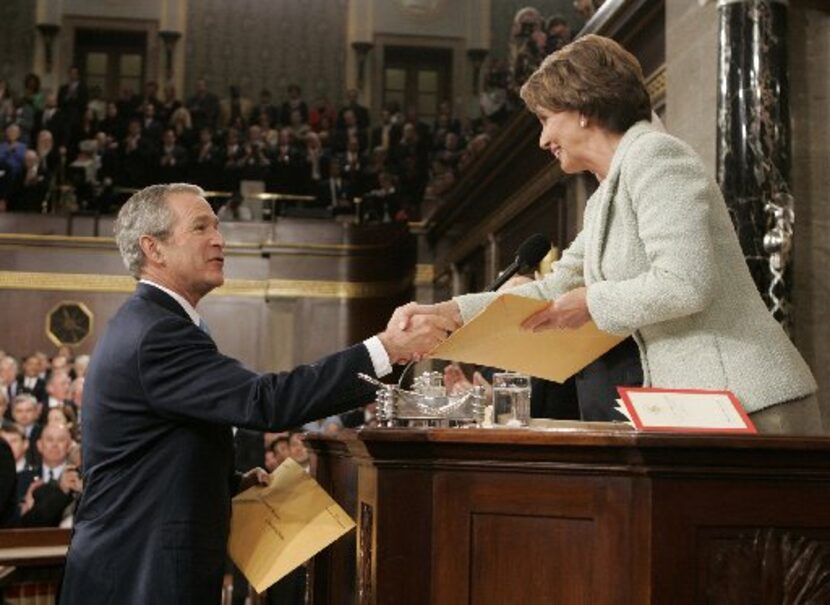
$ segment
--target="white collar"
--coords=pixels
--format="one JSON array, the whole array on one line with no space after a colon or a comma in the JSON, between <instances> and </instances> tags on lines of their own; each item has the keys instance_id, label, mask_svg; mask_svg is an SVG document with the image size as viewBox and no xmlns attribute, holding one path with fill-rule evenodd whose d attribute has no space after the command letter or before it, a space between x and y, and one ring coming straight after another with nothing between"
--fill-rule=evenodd
<instances>
[{"instance_id":1,"label":"white collar","mask_svg":"<svg viewBox=\"0 0 830 605\"><path fill-rule=\"evenodd\" d=\"M59 479L65 469L66 463L63 463L55 467L51 468L47 466L45 462L42 465L42 474L41 478L45 481L47 479L49 470L52 470L52 479Z\"/></svg>"},{"instance_id":2,"label":"white collar","mask_svg":"<svg viewBox=\"0 0 830 605\"><path fill-rule=\"evenodd\" d=\"M26 459L24 455L20 460L16 461L16 468L17 472L20 472L27 469Z\"/></svg>"},{"instance_id":3,"label":"white collar","mask_svg":"<svg viewBox=\"0 0 830 605\"><path fill-rule=\"evenodd\" d=\"M190 318L193 323L198 326L200 325L201 317L194 307L183 297L179 294L167 288L145 278L139 279L139 281L157 288L169 295L181 306Z\"/></svg>"}]
</instances>

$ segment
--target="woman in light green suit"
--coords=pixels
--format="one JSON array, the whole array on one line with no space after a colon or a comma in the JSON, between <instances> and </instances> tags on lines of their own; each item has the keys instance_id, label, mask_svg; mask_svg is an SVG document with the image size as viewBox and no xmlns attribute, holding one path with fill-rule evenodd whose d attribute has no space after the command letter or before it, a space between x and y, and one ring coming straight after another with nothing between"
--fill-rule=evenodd
<instances>
[{"instance_id":1,"label":"woman in light green suit","mask_svg":"<svg viewBox=\"0 0 830 605\"><path fill-rule=\"evenodd\" d=\"M576 377L583 419L605 420L614 418L615 387L621 384L676 388L728 389L734 392L761 431L810 434L823 432L815 395L816 383L806 363L766 308L749 273L720 190L690 146L650 125L651 107L638 60L612 40L589 34L549 56L521 89L521 97L542 123L539 145L556 157L565 173L592 172L601 183L586 205L583 228L549 276L513 290L518 294L551 300L550 306L524 322L527 329L575 328L592 319L601 330L630 337ZM496 295L486 293L461 296L437 305L413 307L412 312L437 312L463 323L484 308Z\"/></svg>"}]
</instances>

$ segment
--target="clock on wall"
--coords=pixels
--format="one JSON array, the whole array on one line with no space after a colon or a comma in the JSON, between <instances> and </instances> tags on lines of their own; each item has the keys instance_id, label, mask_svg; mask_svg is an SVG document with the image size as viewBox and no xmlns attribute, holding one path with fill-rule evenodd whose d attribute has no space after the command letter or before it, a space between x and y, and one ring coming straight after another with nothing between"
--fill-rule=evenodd
<instances>
[{"instance_id":1,"label":"clock on wall","mask_svg":"<svg viewBox=\"0 0 830 605\"><path fill-rule=\"evenodd\" d=\"M91 333L93 324L93 313L82 302L68 301L61 301L48 312L46 319L46 333L50 340L57 346L66 345L75 346L79 344Z\"/></svg>"}]
</instances>

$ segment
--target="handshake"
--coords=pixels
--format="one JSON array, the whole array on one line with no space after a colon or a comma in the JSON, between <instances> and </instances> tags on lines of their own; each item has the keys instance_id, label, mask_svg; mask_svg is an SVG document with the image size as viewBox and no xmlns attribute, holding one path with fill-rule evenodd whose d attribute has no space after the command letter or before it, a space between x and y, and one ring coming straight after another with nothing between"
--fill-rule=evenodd
<instances>
[{"instance_id":1,"label":"handshake","mask_svg":"<svg viewBox=\"0 0 830 605\"><path fill-rule=\"evenodd\" d=\"M404 363L411 361L418 361L444 340L463 323L458 305L452 300L431 305L423 305L412 302L397 308L390 319L385 330L378 336L393 364Z\"/></svg>"}]
</instances>

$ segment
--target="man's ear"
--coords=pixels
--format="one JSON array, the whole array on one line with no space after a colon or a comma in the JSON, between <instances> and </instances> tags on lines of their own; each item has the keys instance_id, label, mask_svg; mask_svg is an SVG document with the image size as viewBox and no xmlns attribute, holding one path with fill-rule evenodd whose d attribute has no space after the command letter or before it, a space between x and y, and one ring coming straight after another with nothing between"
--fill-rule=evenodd
<instances>
[{"instance_id":1,"label":"man's ear","mask_svg":"<svg viewBox=\"0 0 830 605\"><path fill-rule=\"evenodd\" d=\"M163 259L163 254L159 246L159 242L156 238L149 235L142 235L139 240L139 244L144 254L145 258L157 264L161 263Z\"/></svg>"}]
</instances>

